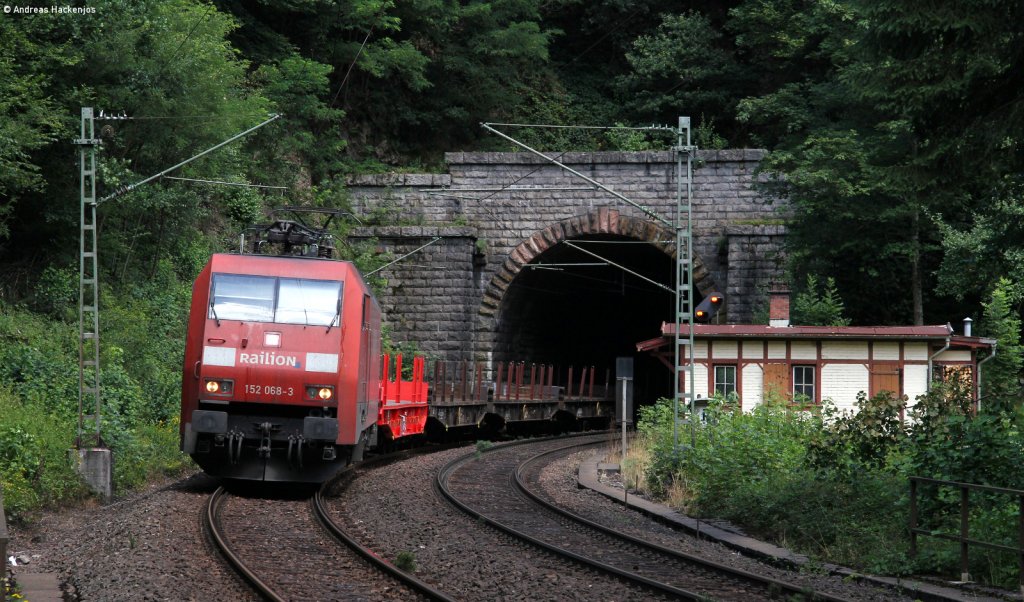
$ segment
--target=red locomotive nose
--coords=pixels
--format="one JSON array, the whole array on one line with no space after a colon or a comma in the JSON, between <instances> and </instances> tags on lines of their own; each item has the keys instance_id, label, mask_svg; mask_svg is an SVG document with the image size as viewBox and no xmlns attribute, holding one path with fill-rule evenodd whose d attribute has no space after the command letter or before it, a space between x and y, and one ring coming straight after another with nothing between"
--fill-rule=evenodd
<instances>
[{"instance_id":1,"label":"red locomotive nose","mask_svg":"<svg viewBox=\"0 0 1024 602\"><path fill-rule=\"evenodd\" d=\"M352 263L315 258L215 254L194 284L185 359L181 421L182 447L211 475L247 479L320 482L334 473L341 464L360 457L373 432L380 402L380 308Z\"/></svg>"}]
</instances>

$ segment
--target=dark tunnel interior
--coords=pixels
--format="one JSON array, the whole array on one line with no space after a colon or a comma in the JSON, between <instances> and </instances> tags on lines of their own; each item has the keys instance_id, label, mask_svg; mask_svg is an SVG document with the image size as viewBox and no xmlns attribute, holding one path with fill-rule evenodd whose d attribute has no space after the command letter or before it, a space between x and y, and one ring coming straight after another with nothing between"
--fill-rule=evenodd
<instances>
[{"instance_id":1,"label":"dark tunnel interior","mask_svg":"<svg viewBox=\"0 0 1024 602\"><path fill-rule=\"evenodd\" d=\"M614 370L616 357L634 357L634 388L636 405L646 405L661 396L672 397L672 374L665 365L648 354L636 352L636 342L659 336L662 322L672 321L675 299L673 292L675 267L673 258L648 243L614 235L593 235L571 240L554 246L522 269L512 282L502 302L495 360L548 363L558 367L593 365L603 384L605 368ZM617 264L666 287L662 288L610 263ZM571 244L601 256L595 258Z\"/></svg>"}]
</instances>

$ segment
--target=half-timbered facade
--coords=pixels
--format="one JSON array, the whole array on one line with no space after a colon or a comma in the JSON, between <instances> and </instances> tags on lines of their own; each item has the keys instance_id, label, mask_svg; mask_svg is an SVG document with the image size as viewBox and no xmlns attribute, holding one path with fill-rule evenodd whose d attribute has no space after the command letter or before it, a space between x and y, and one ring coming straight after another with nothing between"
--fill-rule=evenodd
<instances>
[{"instance_id":1,"label":"half-timbered facade","mask_svg":"<svg viewBox=\"0 0 1024 602\"><path fill-rule=\"evenodd\" d=\"M931 381L944 378L954 371L970 379L977 397L980 370L978 362L991 354L994 341L978 337L958 335L947 325L904 327L836 327L737 325L695 325L694 383L685 382L684 389L704 398L735 393L744 409L749 409L762 402L771 391L781 399L819 405L828 398L841 409L853 409L858 393L862 391L870 396L886 390L903 397L912 405L917 397L927 392ZM662 336L636 344L639 351L652 353L672 369L672 343L675 337L675 324L667 323L662 325ZM682 337L688 337L687 325L683 325ZM684 347L680 357L688 357Z\"/></svg>"}]
</instances>

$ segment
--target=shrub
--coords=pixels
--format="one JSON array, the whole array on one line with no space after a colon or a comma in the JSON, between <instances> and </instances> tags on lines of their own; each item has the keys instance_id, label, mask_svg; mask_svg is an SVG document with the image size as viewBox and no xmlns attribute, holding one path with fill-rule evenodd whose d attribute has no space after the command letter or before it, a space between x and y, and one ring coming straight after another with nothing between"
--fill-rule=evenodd
<instances>
[{"instance_id":1,"label":"shrub","mask_svg":"<svg viewBox=\"0 0 1024 602\"><path fill-rule=\"evenodd\" d=\"M814 432L809 441L809 464L817 469L852 475L871 470L891 470L892 465L898 463L907 435L901 415L906 404L886 390L870 398L862 391L857 394L854 412L839 412L831 401L827 400L822 411L823 421L822 428Z\"/></svg>"},{"instance_id":2,"label":"shrub","mask_svg":"<svg viewBox=\"0 0 1024 602\"><path fill-rule=\"evenodd\" d=\"M712 401L705 424L697 425L695 442L686 427L681 433L682 450L673 447L671 400L661 400L654 406L641 408L634 451L624 465L634 472L643 464L651 492L662 495L682 485L686 490L674 505L681 510L735 521L751 532L819 559L877 573L902 575L912 571L938 573L953 578L959 577L958 546L937 538L919 537L919 556L912 562L908 557L909 475L1024 489L1024 473L1005 468L1024 465L1024 417L1021 413L973 414L969 383L955 379L935 385L929 394L919 397L906 424L899 417L904 403L888 394L858 397L856 413L839 413L829 405L819 415L768 402L747 413L731 410L721 398ZM1006 496L971 493L971 531L992 542L1015 546L1018 504ZM923 528L955 534L959 527L959 494L957 488L923 488L918 505ZM1016 560L1011 554L972 548L970 570L975 579L1010 587L1016 578Z\"/></svg>"},{"instance_id":3,"label":"shrub","mask_svg":"<svg viewBox=\"0 0 1024 602\"><path fill-rule=\"evenodd\" d=\"M51 505L82 496L85 490L69 459L68 452L75 435L76 423L68 418L62 418L47 412L43 406L18 400L9 389L0 387L0 483L3 489L5 508L12 521L21 521L30 510L43 505Z\"/></svg>"},{"instance_id":4,"label":"shrub","mask_svg":"<svg viewBox=\"0 0 1024 602\"><path fill-rule=\"evenodd\" d=\"M696 445L687 456L681 468L687 479L697 490L698 503L705 506L713 500L725 500L739 487L752 482L767 481L802 467L806 453L806 440L809 432L818 428L819 420L811 414L792 410L783 405L769 403L758 405L750 413L726 409L721 399L714 399L709 407L707 422L698 429Z\"/></svg>"},{"instance_id":5,"label":"shrub","mask_svg":"<svg viewBox=\"0 0 1024 602\"><path fill-rule=\"evenodd\" d=\"M55 321L21 308L0 304L0 481L4 485L5 505L15 521L33 510L87 494L68 453L77 435L78 401L77 325ZM139 485L154 474L179 472L190 461L178 451L177 419L183 327L182 311L188 290L177 285L172 269L166 264L153 282L129 291L123 298L106 298L109 319L102 341L102 435L114 454L113 476L115 488L122 491Z\"/></svg>"},{"instance_id":6,"label":"shrub","mask_svg":"<svg viewBox=\"0 0 1024 602\"><path fill-rule=\"evenodd\" d=\"M798 469L791 472L774 474L772 479L742 483L715 508L720 516L737 522L753 533L817 558L876 572L890 573L906 565L907 541L905 535L906 517L905 482L896 476L873 473L850 475L804 469Z\"/></svg>"},{"instance_id":7,"label":"shrub","mask_svg":"<svg viewBox=\"0 0 1024 602\"><path fill-rule=\"evenodd\" d=\"M408 573L412 573L416 571L416 562L414 553L410 551L400 551L396 557L395 565L398 569Z\"/></svg>"},{"instance_id":8,"label":"shrub","mask_svg":"<svg viewBox=\"0 0 1024 602\"><path fill-rule=\"evenodd\" d=\"M673 427L675 412L673 401L666 398L661 398L653 405L639 407L638 431L640 440L649 446L651 459L646 468L644 476L648 490L655 495L663 495L667 487L677 475L681 462L680 450L675 447L677 433L681 443L689 435L681 424L676 432ZM680 405L680 419L685 418L685 412Z\"/></svg>"}]
</instances>

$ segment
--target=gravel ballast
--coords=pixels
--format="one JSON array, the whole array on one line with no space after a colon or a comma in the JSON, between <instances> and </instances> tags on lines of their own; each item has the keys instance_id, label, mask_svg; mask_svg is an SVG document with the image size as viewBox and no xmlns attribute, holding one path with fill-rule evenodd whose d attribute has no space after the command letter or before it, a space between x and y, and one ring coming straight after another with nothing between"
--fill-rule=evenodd
<instances>
[{"instance_id":1,"label":"gravel ballast","mask_svg":"<svg viewBox=\"0 0 1024 602\"><path fill-rule=\"evenodd\" d=\"M454 458L472 452L472 448L464 448L417 456L358 475L341 498L327 499L334 519L384 558L394 562L401 556L414 558L416 576L459 600L649 600L658 598L588 569L567 564L470 518L439 499L432 486L439 468ZM79 600L255 600L255 596L217 556L203 534L200 513L218 482L200 473L156 485L106 506L83 507L44 514L29 526L12 526L9 553L29 558L29 564L14 568L14 576L28 572L54 572ZM577 487L576 470L586 451L550 465L540 475L539 485L546 494L570 510L616 526L641 537L722 563L794 582L854 600L899 600L898 594L830 576L789 571L744 556L715 542L701 541L649 519L593 491Z\"/></svg>"}]
</instances>

